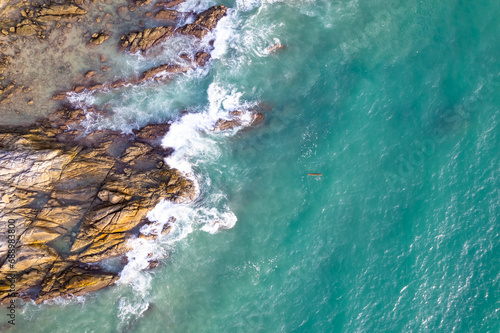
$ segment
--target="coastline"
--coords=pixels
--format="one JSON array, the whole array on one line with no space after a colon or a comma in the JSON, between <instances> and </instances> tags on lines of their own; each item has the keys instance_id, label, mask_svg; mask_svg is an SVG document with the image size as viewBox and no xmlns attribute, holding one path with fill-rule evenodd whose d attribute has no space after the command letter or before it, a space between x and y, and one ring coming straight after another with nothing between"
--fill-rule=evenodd
<instances>
[{"instance_id":1,"label":"coastline","mask_svg":"<svg viewBox=\"0 0 500 333\"><path fill-rule=\"evenodd\" d=\"M0 118L0 186L0 211L6 213L0 221L7 242L6 295L0 332L128 332L367 331L499 331L497 250L500 244L498 221L499 74L497 28L499 3L430 2L387 3L312 1L223 1L228 13L203 38L175 33L143 52L139 49L194 21L196 16L219 2L188 0L172 9L186 14L162 13L157 21L155 1L130 9L134 2L100 0L81 4L87 14L46 24L54 27L41 43L37 35L4 37L19 39L7 52L18 52L3 75L23 87L0 106L0 113L18 103L19 122L1 123L11 118ZM107 30L104 15L125 3L130 21L116 22ZM175 185L186 194L176 199ZM120 50L122 36L130 44ZM48 108L37 110L44 99ZM141 41L154 32L157 37Z\"/></svg>"},{"instance_id":2,"label":"coastline","mask_svg":"<svg viewBox=\"0 0 500 333\"><path fill-rule=\"evenodd\" d=\"M166 165L164 159L172 153L172 149L161 145L161 139L169 129L169 123L147 125L128 134L110 130L90 130L84 125L89 116L110 117L109 112L97 110L90 104L78 109L66 100L73 93L100 90L104 91L156 81L168 82L173 75L206 65L210 59L208 50L200 50L192 54L183 53L178 56L187 65L163 64L145 70L141 75L111 80L93 69L77 77L71 82L81 82L69 90L50 91L50 101L42 96L36 101L55 105L55 109L34 123L25 117L29 124L20 125L18 119L0 127L1 178L0 183L4 193L0 206L0 228L3 237L0 248L1 268L0 303L5 303L12 294L6 278L10 274L8 258L7 220L15 220L17 228L16 259L14 267L16 275L16 295L23 299L39 302L59 296L76 296L112 285L127 262L125 255L131 248L127 241L136 238L152 239L169 233L173 219L156 234L143 235L139 229L150 222L146 216L162 199L177 203L186 203L194 200L197 192L194 183L181 172ZM131 31L120 38L120 52L143 53L174 35L182 34L202 39L226 13L227 7L217 6L208 9L193 17L193 22L178 26L169 25ZM56 21L55 28L63 21L80 21L79 16L87 15L84 2L65 5L43 6L38 10L18 8L24 20L6 35L18 34L12 38L39 38L42 43L50 32L40 23ZM219 119L213 130L228 130L246 123L250 125L261 124L263 115L257 112L250 112L250 123L242 110L235 110L229 119ZM169 9L183 1L164 2L165 9L156 10L159 21L167 20L171 24L184 14ZM110 37L111 33L100 31L90 37L87 47L91 52ZM5 105L18 101L27 87L16 88L16 82L3 98ZM115 270L103 269L98 263L115 257ZM137 6L148 5L147 1L134 3L127 9L132 13ZM148 268L155 268L158 262L150 259ZM31 99L29 105L36 104ZM98 83L99 78L105 82Z\"/></svg>"}]
</instances>

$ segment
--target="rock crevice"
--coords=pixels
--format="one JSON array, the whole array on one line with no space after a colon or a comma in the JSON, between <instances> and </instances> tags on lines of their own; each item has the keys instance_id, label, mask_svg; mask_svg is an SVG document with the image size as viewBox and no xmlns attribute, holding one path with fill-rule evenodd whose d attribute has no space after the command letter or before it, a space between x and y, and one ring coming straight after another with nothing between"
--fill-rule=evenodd
<instances>
[{"instance_id":1,"label":"rock crevice","mask_svg":"<svg viewBox=\"0 0 500 333\"><path fill-rule=\"evenodd\" d=\"M194 184L177 171L166 166L162 161L168 152L162 149L157 140L168 131L168 124L151 125L135 131L135 135L126 135L113 131L99 131L85 136L77 129L85 114L79 110L64 109L32 126L20 128L0 128L0 186L4 194L0 202L0 301L5 300L9 293L10 285L7 279L10 271L7 221L15 221L16 252L14 268L16 275L16 290L24 299L34 299L38 302L57 296L76 295L106 287L118 279L116 272L108 272L94 264L104 259L124 255L129 249L127 239L137 236L139 227L148 222L146 215L160 200L165 199L175 202L187 202L193 200L195 195Z\"/></svg>"}]
</instances>

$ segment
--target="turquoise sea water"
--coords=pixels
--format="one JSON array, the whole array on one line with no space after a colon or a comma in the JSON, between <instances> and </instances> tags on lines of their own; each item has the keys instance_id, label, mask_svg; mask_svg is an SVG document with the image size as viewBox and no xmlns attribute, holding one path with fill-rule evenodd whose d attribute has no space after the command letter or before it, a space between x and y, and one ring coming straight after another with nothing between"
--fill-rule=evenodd
<instances>
[{"instance_id":1,"label":"turquoise sea water","mask_svg":"<svg viewBox=\"0 0 500 333\"><path fill-rule=\"evenodd\" d=\"M30 332L500 332L499 148L500 62L500 2L491 0L469 1L448 0L444 1L252 1L200 2L198 11L221 2L233 8L217 29L214 56L210 69L193 71L168 84L156 84L98 95L74 97L110 107L115 113L114 124L99 124L125 130L153 121L174 121L164 144L178 149L168 161L197 179L200 189L199 199L191 205L160 205L150 214L161 226L171 214L177 217L172 234L152 244L138 244L117 286L70 301L59 300L38 306L26 303L13 332ZM263 126L227 133L212 133L208 128L227 111L261 103L268 105ZM160 267L150 271L139 271L148 252L160 258ZM266 49L278 41L287 47L271 55ZM181 117L185 108L192 113ZM188 1L186 8L198 2Z\"/></svg>"}]
</instances>

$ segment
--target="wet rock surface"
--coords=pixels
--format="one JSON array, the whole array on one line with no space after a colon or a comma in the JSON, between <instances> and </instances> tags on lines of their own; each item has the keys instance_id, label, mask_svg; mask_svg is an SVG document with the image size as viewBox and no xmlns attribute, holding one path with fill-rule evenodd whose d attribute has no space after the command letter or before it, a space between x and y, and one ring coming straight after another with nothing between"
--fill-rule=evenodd
<instances>
[{"instance_id":1,"label":"wet rock surface","mask_svg":"<svg viewBox=\"0 0 500 333\"><path fill-rule=\"evenodd\" d=\"M161 10L157 12L153 17L157 20L170 22L174 22L185 15L174 10L164 9L166 10Z\"/></svg>"},{"instance_id":2,"label":"wet rock surface","mask_svg":"<svg viewBox=\"0 0 500 333\"><path fill-rule=\"evenodd\" d=\"M196 36L194 37L200 38L204 37L208 32L213 30L217 24L220 19L225 16L228 8L222 5L212 7L201 13L197 15L194 22L190 24L185 25L177 29L176 32L187 35Z\"/></svg>"},{"instance_id":3,"label":"wet rock surface","mask_svg":"<svg viewBox=\"0 0 500 333\"><path fill-rule=\"evenodd\" d=\"M126 49L133 53L140 51L144 53L149 49L170 37L175 33L193 36L200 39L205 36L208 32L213 30L220 19L226 15L227 7L222 5L218 6L212 7L198 14L193 23L176 28L172 26L163 26L145 29L141 31L136 31L122 36L119 43L119 47L124 50Z\"/></svg>"},{"instance_id":4,"label":"wet rock surface","mask_svg":"<svg viewBox=\"0 0 500 333\"><path fill-rule=\"evenodd\" d=\"M268 49L269 52L272 53L286 49L286 46L282 44L275 44L271 46Z\"/></svg>"},{"instance_id":5,"label":"wet rock surface","mask_svg":"<svg viewBox=\"0 0 500 333\"><path fill-rule=\"evenodd\" d=\"M100 45L110 37L111 33L107 31L102 31L102 30L98 32L93 34L88 42L95 45Z\"/></svg>"},{"instance_id":6,"label":"wet rock surface","mask_svg":"<svg viewBox=\"0 0 500 333\"><path fill-rule=\"evenodd\" d=\"M111 82L103 83L98 83L92 80L96 72L94 71L88 71L84 76L85 79L90 81L86 83L75 85L72 90L58 92L52 96L52 100L64 100L68 98L68 93L73 92L80 93L84 91L92 91L100 89L115 89L130 85L137 85L149 80L160 81L166 81L171 80L173 75L186 72L191 69L198 67L203 67L207 64L211 57L209 53L203 51L199 51L191 56L183 53L182 58L188 62L184 65L172 64L163 64L144 71L140 77L135 77L124 79L119 79Z\"/></svg>"},{"instance_id":7,"label":"wet rock surface","mask_svg":"<svg viewBox=\"0 0 500 333\"><path fill-rule=\"evenodd\" d=\"M9 288L8 276L10 269L8 239L8 221L15 221L16 235L16 290L22 298L40 301L58 296L77 295L111 285L117 278L116 272L106 272L98 265L89 265L107 258L123 255L129 250L126 240L137 236L139 227L148 222L146 215L162 198L178 203L193 200L195 195L194 184L180 173L164 164L163 159L167 152L160 147L156 135L165 134L169 125L151 125L135 131L135 135L126 135L113 131L98 131L86 136L77 128L85 116L81 110L63 109L32 126L12 128L6 127L0 128L0 186L3 196L0 202L0 301L7 299Z\"/></svg>"},{"instance_id":8,"label":"wet rock surface","mask_svg":"<svg viewBox=\"0 0 500 333\"><path fill-rule=\"evenodd\" d=\"M162 1L158 1L154 4L159 7L171 8L176 6L180 4L185 2L187 0L166 0Z\"/></svg>"}]
</instances>

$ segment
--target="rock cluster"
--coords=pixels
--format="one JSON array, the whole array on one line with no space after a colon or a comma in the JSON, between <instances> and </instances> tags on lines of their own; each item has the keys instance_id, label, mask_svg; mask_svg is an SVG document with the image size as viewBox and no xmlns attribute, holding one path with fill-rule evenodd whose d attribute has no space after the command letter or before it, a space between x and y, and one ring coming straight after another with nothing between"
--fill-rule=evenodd
<instances>
[{"instance_id":1,"label":"rock cluster","mask_svg":"<svg viewBox=\"0 0 500 333\"><path fill-rule=\"evenodd\" d=\"M92 35L89 41L89 43L96 45L100 45L101 44L109 38L111 34L110 32L101 30L101 31L98 32L93 34Z\"/></svg>"},{"instance_id":2,"label":"rock cluster","mask_svg":"<svg viewBox=\"0 0 500 333\"><path fill-rule=\"evenodd\" d=\"M200 51L191 56L184 54L183 59L190 61L185 65L169 64L165 64L157 66L148 70L144 71L140 77L136 78L120 79L109 83L97 83L91 79L95 73L95 71L90 71L85 74L85 78L89 81L85 84L79 84L74 86L72 90L68 91L62 91L55 94L52 98L54 100L65 100L67 97L69 92L74 92L79 93L85 90L90 91L94 91L100 89L114 89L129 85L136 85L149 80L160 81L165 81L170 79L172 75L186 72L189 70L198 66L202 67L205 66L210 59L210 54ZM1 100L1 89L0 91L0 102Z\"/></svg>"},{"instance_id":3,"label":"rock cluster","mask_svg":"<svg viewBox=\"0 0 500 333\"><path fill-rule=\"evenodd\" d=\"M44 4L40 7L31 7L27 6L23 7L19 10L20 15L18 19L18 23L6 29L2 29L2 33L7 36L10 33L14 33L21 36L29 36L38 33L41 38L43 35L43 30L42 25L55 21L58 21L72 18L87 14L86 10L70 2L66 4Z\"/></svg>"},{"instance_id":4,"label":"rock cluster","mask_svg":"<svg viewBox=\"0 0 500 333\"><path fill-rule=\"evenodd\" d=\"M149 80L155 78L155 79L159 79L163 77L168 74L178 73L185 72L193 67L189 66L185 66L165 64L166 65L161 65L150 69L144 72L142 75L141 81Z\"/></svg>"},{"instance_id":5,"label":"rock cluster","mask_svg":"<svg viewBox=\"0 0 500 333\"><path fill-rule=\"evenodd\" d=\"M208 32L213 30L221 18L226 15L227 7L222 5L218 6L212 7L198 14L193 23L176 28L172 26L163 26L152 28L148 28L144 30L130 33L121 37L119 44L121 49L128 49L131 53L135 53L139 51L144 52L170 37L175 33L194 36L194 37L201 38L205 36Z\"/></svg>"},{"instance_id":6,"label":"rock cluster","mask_svg":"<svg viewBox=\"0 0 500 333\"><path fill-rule=\"evenodd\" d=\"M175 30L177 32L182 34L194 36L201 39L210 31L214 29L220 19L225 16L227 11L227 7L221 5L212 7L201 13L196 16L194 22L190 24L185 25Z\"/></svg>"},{"instance_id":7,"label":"rock cluster","mask_svg":"<svg viewBox=\"0 0 500 333\"><path fill-rule=\"evenodd\" d=\"M123 255L129 250L126 239L137 236L139 227L148 222L146 215L160 200L165 199L175 202L186 202L194 199L195 192L193 183L176 170L164 165L163 159L167 152L162 149L157 141L168 129L168 125L147 126L133 135L125 135L112 131L98 131L85 136L77 128L85 116L81 110L63 109L35 125L22 128L0 128L0 185L2 196L0 203L0 302L8 296L10 283L6 280L11 270L9 261L7 222L15 220L16 249L15 253L16 290L24 299L34 299L38 302L58 296L77 295L108 286L117 279L117 274L105 271L95 263L107 258Z\"/></svg>"},{"instance_id":8,"label":"rock cluster","mask_svg":"<svg viewBox=\"0 0 500 333\"><path fill-rule=\"evenodd\" d=\"M156 6L160 7L171 8L176 6L186 1L187 0L166 0L162 1L160 0L155 3Z\"/></svg>"},{"instance_id":9,"label":"rock cluster","mask_svg":"<svg viewBox=\"0 0 500 333\"><path fill-rule=\"evenodd\" d=\"M165 10L161 10L156 13L154 17L155 19L163 21L174 22L182 16L182 13L179 13L178 11L166 9Z\"/></svg>"},{"instance_id":10,"label":"rock cluster","mask_svg":"<svg viewBox=\"0 0 500 333\"><path fill-rule=\"evenodd\" d=\"M128 49L131 53L135 53L138 51L144 52L150 48L156 45L170 37L174 33L175 28L171 26L160 26L162 27L148 28L142 31L132 32L128 34L121 37L119 45L121 49Z\"/></svg>"}]
</instances>

